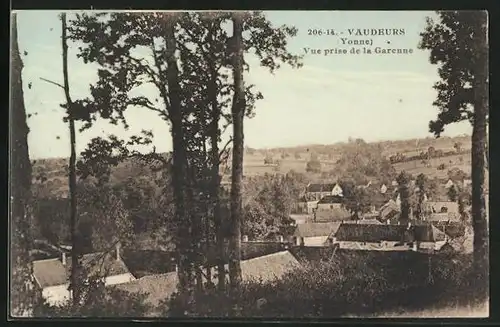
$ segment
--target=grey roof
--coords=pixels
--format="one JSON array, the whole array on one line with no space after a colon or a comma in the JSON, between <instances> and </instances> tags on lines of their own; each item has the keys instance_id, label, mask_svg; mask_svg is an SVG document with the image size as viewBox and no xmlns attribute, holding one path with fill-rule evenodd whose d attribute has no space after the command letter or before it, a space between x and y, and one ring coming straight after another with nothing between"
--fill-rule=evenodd
<instances>
[{"instance_id":1,"label":"grey roof","mask_svg":"<svg viewBox=\"0 0 500 327\"><path fill-rule=\"evenodd\" d=\"M418 241L423 242L430 242L441 241L445 239L445 234L432 225L421 225L408 227L404 225L374 225L366 224L342 223L335 235L337 241L373 242L390 241L399 242L397 241L408 242Z\"/></svg>"},{"instance_id":2,"label":"grey roof","mask_svg":"<svg viewBox=\"0 0 500 327\"><path fill-rule=\"evenodd\" d=\"M297 225L296 229L293 235L299 237L311 237L328 236L336 231L340 227L341 222L325 222L323 223L308 223Z\"/></svg>"},{"instance_id":3,"label":"grey roof","mask_svg":"<svg viewBox=\"0 0 500 327\"><path fill-rule=\"evenodd\" d=\"M178 277L176 271L169 273L145 276L130 282L116 285L115 288L132 293L137 293L146 295L146 301L153 306L158 306L162 300L166 300L176 291L178 283Z\"/></svg>"},{"instance_id":4,"label":"grey roof","mask_svg":"<svg viewBox=\"0 0 500 327\"><path fill-rule=\"evenodd\" d=\"M323 197L319 200L318 204L335 204L342 203L343 201L343 197L335 195L328 195Z\"/></svg>"},{"instance_id":5,"label":"grey roof","mask_svg":"<svg viewBox=\"0 0 500 327\"><path fill-rule=\"evenodd\" d=\"M65 266L59 258L54 259L38 260L33 262L33 274L40 287L44 288L50 286L63 285L68 283L71 270L71 257L67 257ZM82 267L86 268L89 275L102 277L111 276L129 273L128 269L124 262L121 259L117 260L115 256L111 254L97 253L83 254L81 261Z\"/></svg>"}]
</instances>

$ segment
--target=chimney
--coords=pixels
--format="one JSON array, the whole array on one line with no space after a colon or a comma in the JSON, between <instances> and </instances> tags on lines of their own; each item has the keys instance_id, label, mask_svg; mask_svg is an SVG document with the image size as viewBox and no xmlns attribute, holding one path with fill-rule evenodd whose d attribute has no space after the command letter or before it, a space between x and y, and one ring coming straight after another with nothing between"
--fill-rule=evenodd
<instances>
[{"instance_id":1,"label":"chimney","mask_svg":"<svg viewBox=\"0 0 500 327\"><path fill-rule=\"evenodd\" d=\"M278 235L277 237L277 241L281 243L285 242L284 241L284 237L282 235Z\"/></svg>"},{"instance_id":2,"label":"chimney","mask_svg":"<svg viewBox=\"0 0 500 327\"><path fill-rule=\"evenodd\" d=\"M66 266L66 253L64 252L62 252L62 262L63 266Z\"/></svg>"},{"instance_id":3,"label":"chimney","mask_svg":"<svg viewBox=\"0 0 500 327\"><path fill-rule=\"evenodd\" d=\"M116 258L117 262L119 260L121 260L121 252L120 254L121 250L120 252L121 248L121 245L119 241L116 245Z\"/></svg>"},{"instance_id":4,"label":"chimney","mask_svg":"<svg viewBox=\"0 0 500 327\"><path fill-rule=\"evenodd\" d=\"M243 235L242 238L242 242L248 242L248 236L247 235Z\"/></svg>"},{"instance_id":5,"label":"chimney","mask_svg":"<svg viewBox=\"0 0 500 327\"><path fill-rule=\"evenodd\" d=\"M179 265L175 264L175 272L178 273L178 266Z\"/></svg>"}]
</instances>

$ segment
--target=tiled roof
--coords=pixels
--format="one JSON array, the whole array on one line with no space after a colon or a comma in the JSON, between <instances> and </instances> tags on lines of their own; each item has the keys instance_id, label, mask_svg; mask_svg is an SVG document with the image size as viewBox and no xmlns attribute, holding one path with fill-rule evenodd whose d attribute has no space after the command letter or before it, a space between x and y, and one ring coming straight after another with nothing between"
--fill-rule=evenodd
<instances>
[{"instance_id":1,"label":"tiled roof","mask_svg":"<svg viewBox=\"0 0 500 327\"><path fill-rule=\"evenodd\" d=\"M319 200L318 204L333 204L342 203L343 201L343 197L335 195L328 195L326 196L325 196Z\"/></svg>"},{"instance_id":2,"label":"tiled roof","mask_svg":"<svg viewBox=\"0 0 500 327\"><path fill-rule=\"evenodd\" d=\"M277 278L281 278L286 273L301 266L297 259L288 251L283 251L252 259L241 261L242 279L246 281L262 279L264 281L271 281ZM156 307L164 300L168 299L177 289L178 281L178 277L176 271L159 275L152 275L143 277L128 283L116 285L118 289L132 293L146 294L148 304ZM213 277L215 273L215 268L212 268ZM228 266L226 263L226 270Z\"/></svg>"},{"instance_id":3,"label":"tiled roof","mask_svg":"<svg viewBox=\"0 0 500 327\"><path fill-rule=\"evenodd\" d=\"M42 288L46 287L66 284L68 282L71 270L71 257L67 257L65 267L59 258L55 259L33 261L33 272L36 280ZM92 276L101 276L99 277L111 276L129 273L128 268L122 260L116 260L115 256L111 254L97 253L93 253L83 255L81 261L82 266L88 269L87 273Z\"/></svg>"},{"instance_id":4,"label":"tiled roof","mask_svg":"<svg viewBox=\"0 0 500 327\"><path fill-rule=\"evenodd\" d=\"M162 300L166 300L176 291L178 283L178 277L176 271L164 274L162 274L145 276L128 283L120 284L116 285L115 288L132 293L140 293L147 295L146 300L150 306L158 306Z\"/></svg>"},{"instance_id":5,"label":"tiled roof","mask_svg":"<svg viewBox=\"0 0 500 327\"><path fill-rule=\"evenodd\" d=\"M336 232L342 222L327 222L325 223L307 223L298 225L294 233L294 236L303 237L309 237L328 236L332 233Z\"/></svg>"},{"instance_id":6,"label":"tiled roof","mask_svg":"<svg viewBox=\"0 0 500 327\"><path fill-rule=\"evenodd\" d=\"M322 210L318 210L315 214L316 222L339 222L350 219L352 215L352 214L343 208L332 208L334 209Z\"/></svg>"},{"instance_id":7,"label":"tiled roof","mask_svg":"<svg viewBox=\"0 0 500 327\"><path fill-rule=\"evenodd\" d=\"M326 184L309 184L306 189L306 192L331 192L333 188L334 188L336 184L335 183L331 184L330 183Z\"/></svg>"},{"instance_id":8,"label":"tiled roof","mask_svg":"<svg viewBox=\"0 0 500 327\"><path fill-rule=\"evenodd\" d=\"M259 257L241 262L242 275L242 279L246 281L258 279L262 279L264 281L271 281L276 278L282 278L284 274L294 269L302 267L295 257L288 251L283 251Z\"/></svg>"},{"instance_id":9,"label":"tiled roof","mask_svg":"<svg viewBox=\"0 0 500 327\"><path fill-rule=\"evenodd\" d=\"M67 284L68 280L68 276L65 268L60 260L56 258L56 259L37 260L33 262L33 273L36 280L40 287L43 288L51 286Z\"/></svg>"},{"instance_id":10,"label":"tiled roof","mask_svg":"<svg viewBox=\"0 0 500 327\"><path fill-rule=\"evenodd\" d=\"M351 223L349 224L344 223L339 228L335 236L338 241L371 242L390 241L399 242L397 241L411 242L415 240L423 242L432 242L444 240L445 234L432 225L425 225L413 226L408 230L408 226L400 225L378 225L356 224Z\"/></svg>"}]
</instances>

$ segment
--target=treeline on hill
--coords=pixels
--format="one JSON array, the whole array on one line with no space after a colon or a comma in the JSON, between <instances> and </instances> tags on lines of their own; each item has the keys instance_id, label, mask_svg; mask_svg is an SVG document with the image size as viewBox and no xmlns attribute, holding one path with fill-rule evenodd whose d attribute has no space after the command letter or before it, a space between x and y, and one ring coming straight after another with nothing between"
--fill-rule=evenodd
<instances>
[{"instance_id":1,"label":"treeline on hill","mask_svg":"<svg viewBox=\"0 0 500 327\"><path fill-rule=\"evenodd\" d=\"M418 160L429 160L433 158L439 158L457 155L458 154L470 155L471 151L470 149L466 150L462 150L460 145L456 144L456 148L455 151L445 151L437 149L433 147L429 147L426 152L422 151L417 155L407 156L402 153L398 153L389 157L389 159L393 164L397 163L408 162Z\"/></svg>"}]
</instances>

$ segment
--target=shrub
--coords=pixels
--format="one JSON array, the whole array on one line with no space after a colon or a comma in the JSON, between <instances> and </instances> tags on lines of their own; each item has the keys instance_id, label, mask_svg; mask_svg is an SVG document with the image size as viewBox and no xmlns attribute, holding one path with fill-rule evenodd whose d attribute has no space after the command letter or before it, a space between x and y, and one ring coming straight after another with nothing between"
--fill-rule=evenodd
<instances>
[{"instance_id":1,"label":"shrub","mask_svg":"<svg viewBox=\"0 0 500 327\"><path fill-rule=\"evenodd\" d=\"M429 255L414 252L376 253L369 251L352 251L339 253L332 260L306 264L303 268L287 274L279 280L265 282L261 281L245 282L240 289L232 293L220 293L214 289L195 294L194 308L189 315L199 317L280 317L284 318L307 317L338 317L350 315L367 315L403 309L425 309L431 306L456 304L470 297L470 293L473 287L470 281L471 256L456 256L432 255L429 263ZM171 302L170 316L174 315L172 308L181 302ZM183 312L182 308L176 307L176 312Z\"/></svg>"},{"instance_id":2,"label":"shrub","mask_svg":"<svg viewBox=\"0 0 500 327\"><path fill-rule=\"evenodd\" d=\"M61 306L55 306L51 305L45 301L40 301L34 312L35 316L40 317L144 317L148 311L152 309L146 302L146 294L134 294L111 287L104 287L103 283L96 280L91 280L86 286L82 297L81 304L77 306L73 306L71 302Z\"/></svg>"}]
</instances>

